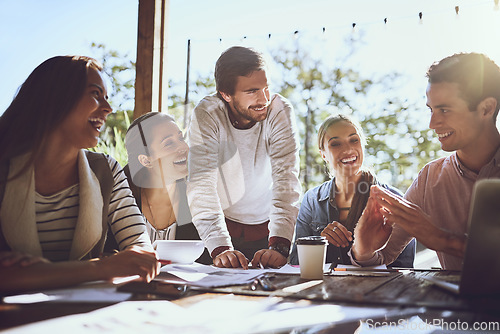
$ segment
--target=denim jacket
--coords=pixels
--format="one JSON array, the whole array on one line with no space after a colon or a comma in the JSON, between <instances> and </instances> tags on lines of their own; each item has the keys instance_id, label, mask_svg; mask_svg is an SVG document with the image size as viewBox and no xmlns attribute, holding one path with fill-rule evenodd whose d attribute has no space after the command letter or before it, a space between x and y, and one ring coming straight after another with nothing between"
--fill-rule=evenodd
<instances>
[{"instance_id":1,"label":"denim jacket","mask_svg":"<svg viewBox=\"0 0 500 334\"><path fill-rule=\"evenodd\" d=\"M314 188L307 191L302 201L298 215L295 230L295 239L306 236L320 236L322 230L330 223L334 221L339 221L339 211L337 208L335 200L334 178ZM351 264L351 260L347 254L353 243L348 247L342 248L329 244L327 250L326 263ZM415 255L416 243L414 238L407 246L399 256L391 265L395 267L405 267L412 268ZM290 264L298 264L297 246L294 242L291 254L289 260ZM381 186L402 197L402 194L398 190L387 185L378 183Z\"/></svg>"}]
</instances>

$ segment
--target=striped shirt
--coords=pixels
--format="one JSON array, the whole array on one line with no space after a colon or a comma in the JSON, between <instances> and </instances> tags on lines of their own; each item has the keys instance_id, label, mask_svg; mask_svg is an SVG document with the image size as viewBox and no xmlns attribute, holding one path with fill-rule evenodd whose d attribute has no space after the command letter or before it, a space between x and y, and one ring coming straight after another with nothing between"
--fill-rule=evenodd
<instances>
[{"instance_id":1,"label":"striped shirt","mask_svg":"<svg viewBox=\"0 0 500 334\"><path fill-rule=\"evenodd\" d=\"M36 217L38 234L44 257L52 261L59 261L68 260L74 233L79 211L79 186L76 184L54 195L44 196L36 192L35 203Z\"/></svg>"},{"instance_id":2,"label":"striped shirt","mask_svg":"<svg viewBox=\"0 0 500 334\"><path fill-rule=\"evenodd\" d=\"M79 185L77 184L49 196L43 196L37 193L35 207L38 233L44 257L52 261L68 261L79 211ZM129 188L126 177L120 165L114 158L107 156L114 180L113 188L110 199L108 210L108 222L121 250L134 245L144 246L152 250L143 217Z\"/></svg>"}]
</instances>

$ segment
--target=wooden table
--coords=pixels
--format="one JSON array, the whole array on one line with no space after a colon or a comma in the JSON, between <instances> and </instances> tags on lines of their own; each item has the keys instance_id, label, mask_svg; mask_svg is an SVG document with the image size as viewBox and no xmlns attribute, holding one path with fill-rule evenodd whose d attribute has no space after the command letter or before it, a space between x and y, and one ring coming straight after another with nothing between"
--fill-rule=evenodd
<instances>
[{"instance_id":1,"label":"wooden table","mask_svg":"<svg viewBox=\"0 0 500 334\"><path fill-rule=\"evenodd\" d=\"M214 289L216 292L266 296L277 296L291 298L312 300L322 302L351 303L351 304L397 306L402 307L424 307L436 309L490 312L495 312L500 316L500 296L467 297L459 296L444 290L422 279L422 276L430 275L441 276L451 274L447 271L425 270L407 270L399 272L388 272L382 275L370 277L362 276L331 276L325 275L322 283L298 292L288 293L283 291L284 288L306 282L297 275L290 275L274 274L271 279L278 289L274 291L265 291L261 290L253 291L247 286L236 286Z\"/></svg>"},{"instance_id":2,"label":"wooden table","mask_svg":"<svg viewBox=\"0 0 500 334\"><path fill-rule=\"evenodd\" d=\"M325 276L322 282L313 282L301 279L299 275L285 274L275 274L270 279L277 289L273 291L265 291L260 288L253 290L247 285L227 287L207 290L191 289L181 298L173 302L181 306L191 305L207 298L212 298L225 294L235 294L235 298L262 299L273 297L281 297L285 301L307 300L317 304L325 303L345 306L378 307L392 310L388 316L378 319L380 321L396 321L402 318L408 318L414 313L429 322L439 319L449 322L458 322L472 325L479 322L500 323L500 296L470 297L458 296L434 286L421 278L424 275L440 275L446 273L426 270L412 270L403 272L392 272L373 277L355 276ZM71 314L88 312L111 304L107 303L81 304L67 303L40 303L28 305L12 305L0 304L0 329ZM348 323L322 325L315 328L314 332L353 333L359 326L359 320ZM169 299L164 296L145 294L135 294L131 300L148 300ZM300 288L293 292L287 291L291 285ZM313 285L300 290L303 283Z\"/></svg>"}]
</instances>

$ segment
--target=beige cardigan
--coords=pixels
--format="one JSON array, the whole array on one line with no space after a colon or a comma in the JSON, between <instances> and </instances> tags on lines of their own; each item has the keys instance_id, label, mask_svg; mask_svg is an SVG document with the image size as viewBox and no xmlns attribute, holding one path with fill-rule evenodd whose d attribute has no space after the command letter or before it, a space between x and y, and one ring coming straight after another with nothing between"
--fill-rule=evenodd
<instances>
[{"instance_id":1,"label":"beige cardigan","mask_svg":"<svg viewBox=\"0 0 500 334\"><path fill-rule=\"evenodd\" d=\"M35 204L34 171L33 166L17 178L8 182L5 186L4 196L0 210L0 221L3 236L11 250L23 252L36 256L42 256L42 252L35 219ZM103 200L100 190L99 180L91 169L84 150L80 150L78 161L79 180L80 192L80 204L78 217L69 260L79 260L86 256L101 240L103 236L102 218ZM13 158L10 162L9 178L22 167L27 159L28 154Z\"/></svg>"}]
</instances>

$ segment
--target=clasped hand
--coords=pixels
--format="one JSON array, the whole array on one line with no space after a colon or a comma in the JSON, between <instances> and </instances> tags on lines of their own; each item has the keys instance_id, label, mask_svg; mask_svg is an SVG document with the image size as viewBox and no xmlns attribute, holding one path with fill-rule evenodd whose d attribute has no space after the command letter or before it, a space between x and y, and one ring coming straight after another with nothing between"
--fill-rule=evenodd
<instances>
[{"instance_id":1,"label":"clasped hand","mask_svg":"<svg viewBox=\"0 0 500 334\"><path fill-rule=\"evenodd\" d=\"M384 217L382 213L382 207L375 197L377 192L374 190L376 186L372 186L370 196L367 202L367 204L354 230L354 242L352 248L352 252L355 258L362 261L371 258L374 254L374 252L385 246L392 232L392 225Z\"/></svg>"},{"instance_id":2,"label":"clasped hand","mask_svg":"<svg viewBox=\"0 0 500 334\"><path fill-rule=\"evenodd\" d=\"M353 240L351 232L347 230L347 228L340 223L335 221L326 226L321 233L321 237L322 236L326 237L329 243L335 246L344 248L349 246L351 241Z\"/></svg>"},{"instance_id":3,"label":"clasped hand","mask_svg":"<svg viewBox=\"0 0 500 334\"><path fill-rule=\"evenodd\" d=\"M370 196L366 207L355 229L355 241L353 247L353 254L357 260L367 259L374 254L374 252L384 247L388 240L392 232L393 227L396 223L409 234L414 236L430 248L433 243L432 239L442 234L440 230L434 226L431 222L430 216L421 210L421 208L405 199L395 195L389 191L375 185L371 187Z\"/></svg>"},{"instance_id":4,"label":"clasped hand","mask_svg":"<svg viewBox=\"0 0 500 334\"><path fill-rule=\"evenodd\" d=\"M381 207L380 211L386 221L390 224L396 224L406 231L410 235L414 237L425 246L433 250L445 252L457 257L463 257L465 251L466 235L458 233L452 233L433 224L431 217L422 210L418 205L414 204L403 198L398 197L383 188L377 187L372 187L372 194Z\"/></svg>"},{"instance_id":5,"label":"clasped hand","mask_svg":"<svg viewBox=\"0 0 500 334\"><path fill-rule=\"evenodd\" d=\"M419 237L419 234L423 231L429 230L429 228L434 226L431 222L430 216L423 212L420 207L403 198L399 197L384 189L377 186L372 186L372 195L381 207L380 211L386 221L391 224L397 224L403 228L408 233L413 236Z\"/></svg>"}]
</instances>

